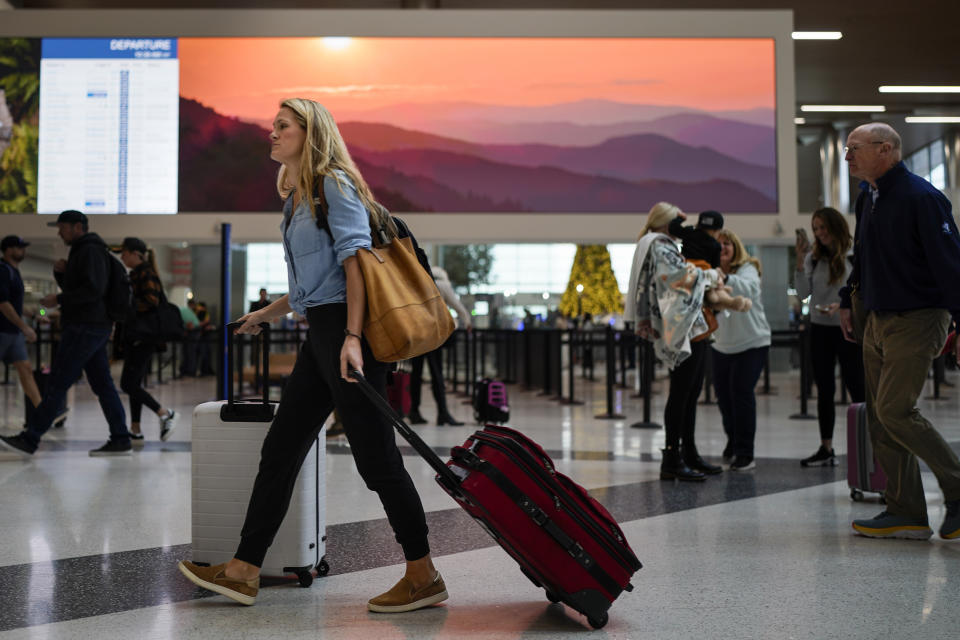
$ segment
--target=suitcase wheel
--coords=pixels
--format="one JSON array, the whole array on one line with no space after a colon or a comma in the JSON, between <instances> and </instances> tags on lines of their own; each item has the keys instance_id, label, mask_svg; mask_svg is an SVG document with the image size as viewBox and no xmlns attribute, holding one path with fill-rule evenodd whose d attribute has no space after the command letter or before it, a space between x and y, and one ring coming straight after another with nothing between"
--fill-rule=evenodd
<instances>
[{"instance_id":1,"label":"suitcase wheel","mask_svg":"<svg viewBox=\"0 0 960 640\"><path fill-rule=\"evenodd\" d=\"M328 575L330 567L324 556L323 560L322 558L316 567L317 575L321 577Z\"/></svg>"},{"instance_id":2,"label":"suitcase wheel","mask_svg":"<svg viewBox=\"0 0 960 640\"><path fill-rule=\"evenodd\" d=\"M552 603L559 603L561 600L561 598L551 591L547 589L546 594L547 599Z\"/></svg>"},{"instance_id":3,"label":"suitcase wheel","mask_svg":"<svg viewBox=\"0 0 960 640\"><path fill-rule=\"evenodd\" d=\"M863 492L857 489L851 489L850 497L853 501L858 502L863 500L864 496Z\"/></svg>"},{"instance_id":4,"label":"suitcase wheel","mask_svg":"<svg viewBox=\"0 0 960 640\"><path fill-rule=\"evenodd\" d=\"M313 574L309 571L301 571L297 573L297 576L300 586L306 588L311 586L313 581Z\"/></svg>"},{"instance_id":5,"label":"suitcase wheel","mask_svg":"<svg viewBox=\"0 0 960 640\"><path fill-rule=\"evenodd\" d=\"M587 620L591 627L595 629L599 629L606 625L608 621L608 614L605 612L596 618L588 616Z\"/></svg>"}]
</instances>

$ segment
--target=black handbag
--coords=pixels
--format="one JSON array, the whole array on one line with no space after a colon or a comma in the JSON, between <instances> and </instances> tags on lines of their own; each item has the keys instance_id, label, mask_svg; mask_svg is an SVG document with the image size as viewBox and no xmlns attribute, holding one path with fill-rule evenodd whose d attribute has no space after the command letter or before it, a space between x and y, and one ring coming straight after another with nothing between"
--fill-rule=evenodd
<instances>
[{"instance_id":1,"label":"black handbag","mask_svg":"<svg viewBox=\"0 0 960 640\"><path fill-rule=\"evenodd\" d=\"M144 313L137 313L131 325L131 329L129 338L134 341L151 340L161 342L181 340L185 334L185 329L179 308L174 304L168 301L162 289L159 293L159 303L157 307Z\"/></svg>"}]
</instances>

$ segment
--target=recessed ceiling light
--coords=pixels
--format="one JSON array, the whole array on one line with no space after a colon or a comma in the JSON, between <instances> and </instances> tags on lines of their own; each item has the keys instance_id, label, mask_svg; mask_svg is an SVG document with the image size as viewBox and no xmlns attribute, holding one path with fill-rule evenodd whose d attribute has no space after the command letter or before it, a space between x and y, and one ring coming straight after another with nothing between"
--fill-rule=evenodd
<instances>
[{"instance_id":1,"label":"recessed ceiling light","mask_svg":"<svg viewBox=\"0 0 960 640\"><path fill-rule=\"evenodd\" d=\"M803 112L883 112L886 110L884 105L801 105L800 110Z\"/></svg>"},{"instance_id":2,"label":"recessed ceiling light","mask_svg":"<svg viewBox=\"0 0 960 640\"><path fill-rule=\"evenodd\" d=\"M842 32L838 31L795 31L791 33L794 40L838 40L842 38Z\"/></svg>"},{"instance_id":3,"label":"recessed ceiling light","mask_svg":"<svg viewBox=\"0 0 960 640\"><path fill-rule=\"evenodd\" d=\"M802 117L795 117L794 120L794 124L801 125L806 123L806 119Z\"/></svg>"},{"instance_id":4,"label":"recessed ceiling light","mask_svg":"<svg viewBox=\"0 0 960 640\"><path fill-rule=\"evenodd\" d=\"M884 85L877 88L880 93L960 93L960 86L956 86L944 85L940 86L930 85L920 85L914 86L902 85Z\"/></svg>"},{"instance_id":5,"label":"recessed ceiling light","mask_svg":"<svg viewBox=\"0 0 960 640\"><path fill-rule=\"evenodd\" d=\"M960 116L905 116L905 122L910 123L960 123Z\"/></svg>"}]
</instances>

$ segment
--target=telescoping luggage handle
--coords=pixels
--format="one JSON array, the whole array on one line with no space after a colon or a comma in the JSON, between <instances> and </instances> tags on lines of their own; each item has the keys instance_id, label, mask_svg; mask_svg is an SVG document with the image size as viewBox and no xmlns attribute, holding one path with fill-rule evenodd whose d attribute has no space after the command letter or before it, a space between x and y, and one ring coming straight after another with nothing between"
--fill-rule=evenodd
<instances>
[{"instance_id":1,"label":"telescoping luggage handle","mask_svg":"<svg viewBox=\"0 0 960 640\"><path fill-rule=\"evenodd\" d=\"M225 422L268 422L272 420L274 410L269 401L269 365L270 325L266 323L260 323L262 342L261 347L262 361L261 379L263 392L261 401L255 402L236 399L234 390L237 382L234 378L236 373L234 357L236 350L235 330L243 324L239 322L234 322L226 324L227 338L227 403L221 407L221 419ZM242 375L236 375L240 380L239 384L242 385Z\"/></svg>"},{"instance_id":2,"label":"telescoping luggage handle","mask_svg":"<svg viewBox=\"0 0 960 640\"><path fill-rule=\"evenodd\" d=\"M459 484L459 478L423 440L405 423L401 417L389 404L370 384L360 372L351 369L349 375L356 380L361 390L386 418L391 420L394 427L417 452L436 472L439 476L438 480L455 495L460 495Z\"/></svg>"}]
</instances>

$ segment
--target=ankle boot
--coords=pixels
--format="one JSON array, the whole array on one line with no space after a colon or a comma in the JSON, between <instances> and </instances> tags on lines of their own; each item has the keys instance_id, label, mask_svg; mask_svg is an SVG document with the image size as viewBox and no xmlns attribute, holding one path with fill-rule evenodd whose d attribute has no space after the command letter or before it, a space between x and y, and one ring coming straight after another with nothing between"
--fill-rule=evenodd
<instances>
[{"instance_id":1,"label":"ankle boot","mask_svg":"<svg viewBox=\"0 0 960 640\"><path fill-rule=\"evenodd\" d=\"M690 468L708 475L720 474L723 470L721 466L708 463L700 456L695 445L681 447L681 456L685 464Z\"/></svg>"},{"instance_id":2,"label":"ankle boot","mask_svg":"<svg viewBox=\"0 0 960 640\"><path fill-rule=\"evenodd\" d=\"M705 481L706 477L703 473L689 468L684 462L679 451L675 448L669 446L662 450L663 455L660 473L661 480L670 480L677 479L683 481Z\"/></svg>"},{"instance_id":3,"label":"ankle boot","mask_svg":"<svg viewBox=\"0 0 960 640\"><path fill-rule=\"evenodd\" d=\"M413 425L417 425L426 424L427 420L420 414L418 409L411 409L407 416L408 422Z\"/></svg>"}]
</instances>

